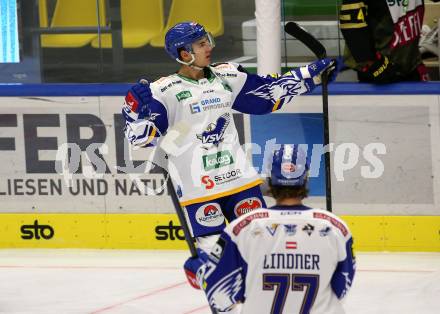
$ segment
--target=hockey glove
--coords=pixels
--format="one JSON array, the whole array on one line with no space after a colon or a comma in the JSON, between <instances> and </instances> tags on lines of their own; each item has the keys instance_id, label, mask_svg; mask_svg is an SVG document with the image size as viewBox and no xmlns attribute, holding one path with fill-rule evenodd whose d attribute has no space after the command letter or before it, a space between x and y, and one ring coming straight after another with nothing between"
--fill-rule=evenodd
<instances>
[{"instance_id":1,"label":"hockey glove","mask_svg":"<svg viewBox=\"0 0 440 314\"><path fill-rule=\"evenodd\" d=\"M328 75L328 82L330 82L334 81L339 71L338 66L336 59L325 58L316 61L312 63L307 66L307 69L311 78L313 78L313 82L317 85L321 84L321 76L324 71L327 71Z\"/></svg>"},{"instance_id":2,"label":"hockey glove","mask_svg":"<svg viewBox=\"0 0 440 314\"><path fill-rule=\"evenodd\" d=\"M151 101L152 95L150 87L150 83L145 79L140 79L137 83L130 88L126 95L125 100L125 106L133 113L138 114L138 118L141 119L148 116L149 110L148 105Z\"/></svg>"},{"instance_id":3,"label":"hockey glove","mask_svg":"<svg viewBox=\"0 0 440 314\"><path fill-rule=\"evenodd\" d=\"M358 73L359 80L363 82L368 82L380 84L383 84L395 82L399 80L400 74L397 70L396 66L391 62L387 56L385 56L378 52L376 52L376 59L369 65L364 66Z\"/></svg>"},{"instance_id":4,"label":"hockey glove","mask_svg":"<svg viewBox=\"0 0 440 314\"><path fill-rule=\"evenodd\" d=\"M329 82L333 81L336 77L338 71L336 65L336 60L327 58L316 61L306 66L295 68L285 74L286 75L292 75L299 78L300 80L304 81L305 88L307 89L307 93L313 91L317 86L321 84L321 74L325 71L329 72L328 81Z\"/></svg>"},{"instance_id":5,"label":"hockey glove","mask_svg":"<svg viewBox=\"0 0 440 314\"><path fill-rule=\"evenodd\" d=\"M194 257L188 258L184 264L184 270L188 281L191 286L196 289L201 289L199 282L201 275L203 275L205 262L208 260L208 256L203 250L199 249L197 249L198 256Z\"/></svg>"}]
</instances>

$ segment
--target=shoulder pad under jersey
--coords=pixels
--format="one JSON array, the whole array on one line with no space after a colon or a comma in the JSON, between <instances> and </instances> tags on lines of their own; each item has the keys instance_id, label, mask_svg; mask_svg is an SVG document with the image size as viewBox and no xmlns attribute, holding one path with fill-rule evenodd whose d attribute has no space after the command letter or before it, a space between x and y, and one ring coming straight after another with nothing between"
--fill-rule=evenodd
<instances>
[{"instance_id":1,"label":"shoulder pad under jersey","mask_svg":"<svg viewBox=\"0 0 440 314\"><path fill-rule=\"evenodd\" d=\"M182 79L176 75L174 73L173 75L162 77L151 84L152 88L156 90L157 92L164 93L172 88L172 87L180 85L182 83Z\"/></svg>"}]
</instances>

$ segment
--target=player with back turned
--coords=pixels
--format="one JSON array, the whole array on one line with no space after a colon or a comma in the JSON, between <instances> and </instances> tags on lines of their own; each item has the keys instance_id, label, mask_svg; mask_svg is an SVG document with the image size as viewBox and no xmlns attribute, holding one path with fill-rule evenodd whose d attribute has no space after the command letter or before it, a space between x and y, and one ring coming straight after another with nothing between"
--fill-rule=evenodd
<instances>
[{"instance_id":1,"label":"player with back turned","mask_svg":"<svg viewBox=\"0 0 440 314\"><path fill-rule=\"evenodd\" d=\"M320 209L315 209L303 205L303 200L308 194L307 186L309 165L304 152L290 145L283 145L274 153L269 184L272 193L276 200L276 205L270 209L258 209L240 217L227 226L209 255L199 250L199 258L189 258L184 266L187 273L194 274L196 281L205 292L211 307L221 311L235 310L238 303L243 303L241 313L314 313L337 314L344 313L340 300L345 297L352 283L355 272L355 262L352 248L353 242L351 234L346 224L334 214Z\"/></svg>"},{"instance_id":2,"label":"player with back turned","mask_svg":"<svg viewBox=\"0 0 440 314\"><path fill-rule=\"evenodd\" d=\"M249 165L238 140L238 135L233 118L233 110L250 114L266 114L279 109L298 95L309 92L319 85L321 72L334 69L334 60L324 59L314 62L307 66L293 69L283 75L261 76L247 73L241 66L231 63L211 64L211 57L214 46L214 39L200 24L193 22L183 22L172 27L165 35L165 48L167 53L180 64L179 70L150 84L144 80L131 87L126 96L122 113L126 121L125 134L130 143L135 146L144 147L155 145L161 136L178 125L183 123L188 127L180 143L183 148L176 156L170 154L168 162L172 171L171 176L192 236L196 238L199 246L209 251L226 224L225 220L232 221L237 217L251 210L265 205L259 186L262 182L255 170ZM333 70L332 80L337 75Z\"/></svg>"}]
</instances>

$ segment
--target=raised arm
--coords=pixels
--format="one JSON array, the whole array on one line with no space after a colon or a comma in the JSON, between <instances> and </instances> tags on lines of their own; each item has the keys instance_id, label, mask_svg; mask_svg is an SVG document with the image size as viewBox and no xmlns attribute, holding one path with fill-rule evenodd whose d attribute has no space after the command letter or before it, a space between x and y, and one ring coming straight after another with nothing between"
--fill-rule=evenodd
<instances>
[{"instance_id":1,"label":"raised arm","mask_svg":"<svg viewBox=\"0 0 440 314\"><path fill-rule=\"evenodd\" d=\"M155 146L158 137L165 133L168 128L168 120L166 107L160 101L153 97L148 81L144 80L140 80L137 84L133 85L126 94L125 101L122 109L122 113L126 122L124 132L126 137L132 145L142 147Z\"/></svg>"},{"instance_id":2,"label":"raised arm","mask_svg":"<svg viewBox=\"0 0 440 314\"><path fill-rule=\"evenodd\" d=\"M254 114L266 114L280 109L286 103L290 102L298 95L310 92L321 83L320 77L323 71L327 69L331 70L330 80L334 80L336 76L335 65L335 61L331 59L320 59L306 66L292 69L281 76L277 74L264 76L248 73L240 66L233 68L232 64L224 70L223 77L231 87L233 94L233 104L232 108L243 113Z\"/></svg>"}]
</instances>

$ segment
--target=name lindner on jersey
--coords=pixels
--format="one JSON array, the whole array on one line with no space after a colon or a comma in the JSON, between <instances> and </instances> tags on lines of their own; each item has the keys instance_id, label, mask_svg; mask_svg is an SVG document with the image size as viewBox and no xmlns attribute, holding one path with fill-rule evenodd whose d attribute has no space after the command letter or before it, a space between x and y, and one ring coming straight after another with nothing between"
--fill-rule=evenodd
<instances>
[{"instance_id":1,"label":"name lindner on jersey","mask_svg":"<svg viewBox=\"0 0 440 314\"><path fill-rule=\"evenodd\" d=\"M244 302L242 313L336 313L345 313L339 300L345 297L352 284L355 272L355 259L352 249L353 241L349 229L341 219L329 212L304 206L295 206L291 208L256 210L240 217L227 226L212 250L207 261L198 275L199 285L205 289L210 305L221 311L230 309L237 303Z\"/></svg>"}]
</instances>

